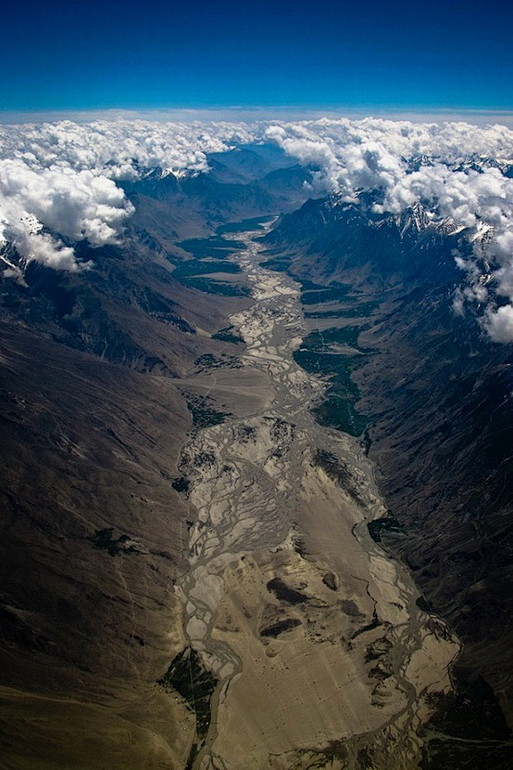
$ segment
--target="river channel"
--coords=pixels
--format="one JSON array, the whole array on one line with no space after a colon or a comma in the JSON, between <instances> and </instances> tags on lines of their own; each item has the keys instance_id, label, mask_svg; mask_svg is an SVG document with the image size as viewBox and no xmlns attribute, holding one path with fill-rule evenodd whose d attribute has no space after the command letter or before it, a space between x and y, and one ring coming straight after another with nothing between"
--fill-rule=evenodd
<instances>
[{"instance_id":1,"label":"river channel","mask_svg":"<svg viewBox=\"0 0 513 770\"><path fill-rule=\"evenodd\" d=\"M387 767L386 745L393 734L400 768L415 768L421 746L417 731L426 710L425 694L449 687L448 668L460 646L440 621L420 611L415 604L418 593L407 571L389 559L368 534L367 523L387 514L375 483L373 469L360 440L317 424L310 411L321 398L327 383L302 369L292 357L307 334L300 299L300 285L286 274L260 267L262 247L254 240L262 231L233 235L246 246L232 256L250 282L253 304L231 316L230 321L246 345L240 363L249 370L263 372L271 384L272 397L262 410L244 417L228 416L223 422L194 432L182 452L181 468L189 483L189 499L197 514L189 532L189 566L176 588L184 604L185 631L189 646L198 653L204 666L219 682L213 697L210 728L193 762L194 770L256 768L265 766L258 757L237 768L236 751L231 757L219 735L218 715L247 664L243 654L215 632L217 613L225 593L224 570L244 555L290 547L298 524L296 513L305 495L305 478L312 473L312 456L328 459L328 467L318 469L320 490L324 479L338 475L341 498L356 511L350 527L351 546L366 569L360 579L366 602L372 601L373 614L354 631L355 643L381 625L380 639L387 638L383 682L368 682L376 700L381 686L383 700L366 730L365 746L374 745L375 767ZM348 744L347 764L325 764L329 767L358 767L356 749L351 753L351 741L362 742L353 728L341 726L340 735Z\"/></svg>"}]
</instances>

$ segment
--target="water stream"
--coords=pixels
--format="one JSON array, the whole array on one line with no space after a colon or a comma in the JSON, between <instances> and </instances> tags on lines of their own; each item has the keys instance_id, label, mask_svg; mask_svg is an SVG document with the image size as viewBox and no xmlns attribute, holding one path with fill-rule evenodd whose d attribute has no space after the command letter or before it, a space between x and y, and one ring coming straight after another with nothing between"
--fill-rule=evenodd
<instances>
[{"instance_id":1,"label":"water stream","mask_svg":"<svg viewBox=\"0 0 513 770\"><path fill-rule=\"evenodd\" d=\"M212 706L212 719L209 733L194 762L194 770L224 767L221 757L212 758L211 750L216 738L216 708L242 670L243 661L228 645L212 637L217 607L224 594L222 568L242 554L276 548L290 537L296 500L313 447L340 459L351 474L353 489L366 516L353 532L369 555L368 595L380 602L379 611L394 645L390 653L396 685L404 694L404 704L372 740L384 743L390 738L390 729L395 726L397 743L406 735L404 753L411 758L419 746L410 745L419 721L414 704L424 684L412 677L412 660L425 643L427 619L415 606L416 590L408 573L390 561L368 535L365 522L384 516L385 509L374 482L373 469L359 440L317 424L309 411L322 394L326 384L297 365L292 355L306 335L298 283L284 273L276 273L259 266L261 247L253 240L262 231L234 235L247 246L233 256L249 280L254 300L250 307L231 316L230 321L247 344L241 359L243 365L265 372L273 386L273 398L262 411L243 418L231 417L219 424L197 431L183 450L181 467L190 484L189 498L198 515L189 532L189 569L176 586L184 604L186 636L191 647L198 652L204 665L220 681ZM458 649L446 630L440 628L437 638L442 645L444 632L452 651L446 655L449 660ZM390 602L381 601L389 589Z\"/></svg>"}]
</instances>

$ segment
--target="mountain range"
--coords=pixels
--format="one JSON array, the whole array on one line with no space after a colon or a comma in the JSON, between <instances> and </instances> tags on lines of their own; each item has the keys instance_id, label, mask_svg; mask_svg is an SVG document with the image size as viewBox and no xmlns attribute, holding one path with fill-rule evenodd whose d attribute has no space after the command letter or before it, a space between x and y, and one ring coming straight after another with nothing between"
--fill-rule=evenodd
<instances>
[{"instance_id":1,"label":"mountain range","mask_svg":"<svg viewBox=\"0 0 513 770\"><path fill-rule=\"evenodd\" d=\"M23 277L0 276L1 331L2 511L0 604L2 661L0 724L5 768L195 768L191 747L201 734L199 711L191 708L170 667L184 649L191 673L196 664L186 640L178 585L188 571L189 534L199 515L184 493L183 448L190 434L230 417L235 401L221 377L210 390L214 370L236 369L246 347L232 321L254 301L249 279L234 257L245 248L237 232L253 231L261 266L298 282L306 332L294 353L294 361L325 384L312 412L320 425L351 435L373 467L388 513L367 524L371 538L392 559L406 567L418 589L417 607L430 618L441 618L463 646L452 671L453 691L432 693L432 714L419 728L421 768L511 767L513 714L512 589L513 355L510 344L494 343L483 328L477 308L458 309L462 273L454 255L484 252L490 231L480 226L459 227L448 217L433 218L421 202L399 213L379 213L380 190L360 190L355 201L311 187L316 165L300 164L270 143L208 154L210 171L184 177L161 169L141 169L138 178L119 183L135 210L120 242L98 246L57 234L89 268L75 272L58 271L32 260L27 263L11 244L2 251ZM342 743L318 765L285 763L275 767L384 768L383 762L362 749L348 763ZM283 608L306 600L286 593L278 581L271 588ZM281 634L280 613L267 623L266 635ZM198 687L209 704L208 678L198 670ZM254 387L240 374L241 393ZM511 165L499 169L510 178ZM473 158L476 168L489 161Z\"/></svg>"}]
</instances>

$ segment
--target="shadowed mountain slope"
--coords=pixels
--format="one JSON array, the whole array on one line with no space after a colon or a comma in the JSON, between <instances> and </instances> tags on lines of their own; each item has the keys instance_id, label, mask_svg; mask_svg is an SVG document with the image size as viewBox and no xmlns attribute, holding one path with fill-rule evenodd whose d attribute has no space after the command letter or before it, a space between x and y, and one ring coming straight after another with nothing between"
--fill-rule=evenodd
<instances>
[{"instance_id":1,"label":"shadowed mountain slope","mask_svg":"<svg viewBox=\"0 0 513 770\"><path fill-rule=\"evenodd\" d=\"M492 343L471 313L461 316L453 308L456 288L462 284L462 273L455 265L453 251L471 248L462 232L452 234L449 223L429 224L419 207L404 213L401 218L371 214L364 206L328 200L308 202L298 211L284 217L265 239L270 266L287 270L303 282L303 303L312 330L318 329L327 351L328 339L349 339L360 357L347 362L351 386L349 396L358 414L366 416L368 427L364 437L378 466L380 486L398 527L383 527L381 540L409 566L427 602L426 607L447 618L465 645L456 670L464 689L483 679L492 687L510 721L513 717L512 649L511 645L513 541L512 515L513 375L511 346Z\"/></svg>"},{"instance_id":2,"label":"shadowed mountain slope","mask_svg":"<svg viewBox=\"0 0 513 770\"><path fill-rule=\"evenodd\" d=\"M24 282L3 276L0 283L1 329L1 391L2 457L0 565L2 575L0 601L2 668L0 687L0 731L5 768L120 768L183 767L195 729L195 716L176 690L158 683L183 645L181 607L172 586L184 567L190 509L175 487L179 453L193 422L218 413L202 405L198 395L188 401L182 383L203 361L232 359L241 345L227 333L214 340L211 336L229 326L228 314L249 304L242 288L233 289L232 275L209 279L217 264L176 244L185 237L212 235L215 226L246 216L279 213L278 198L252 183L227 185L205 176L184 180L155 173L128 187L137 209L120 244L93 249L87 242L67 243L90 268L76 273L58 272L33 262L23 267ZM219 251L224 259L229 245L223 242ZM23 266L12 248L9 258Z\"/></svg>"}]
</instances>

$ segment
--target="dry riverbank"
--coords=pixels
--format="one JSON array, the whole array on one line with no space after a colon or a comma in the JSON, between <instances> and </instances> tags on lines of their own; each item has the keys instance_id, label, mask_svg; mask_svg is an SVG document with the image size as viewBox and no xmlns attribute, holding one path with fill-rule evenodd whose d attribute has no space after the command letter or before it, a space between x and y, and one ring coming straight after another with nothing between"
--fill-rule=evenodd
<instances>
[{"instance_id":1,"label":"dry riverbank","mask_svg":"<svg viewBox=\"0 0 513 770\"><path fill-rule=\"evenodd\" d=\"M408 770L417 766L422 742L417 730L430 714L430 694L450 689L448 667L460 648L443 623L416 607L417 592L408 574L370 539L366 523L386 513L374 483L372 468L359 442L348 435L317 425L309 412L325 385L297 365L292 356L305 334L298 285L290 277L259 267L259 247L249 232L241 237L247 248L236 257L252 288L254 303L230 319L247 346L239 367L195 381L195 389L216 399L230 415L221 423L198 431L184 449L181 463L197 518L190 530L189 566L177 588L183 602L187 641L219 684L212 699L211 725L191 764L196 769L254 770L266 768L357 767L366 755L373 768Z\"/></svg>"}]
</instances>

